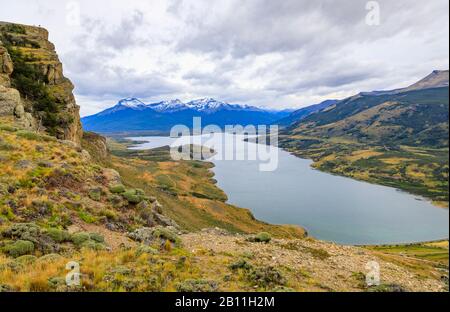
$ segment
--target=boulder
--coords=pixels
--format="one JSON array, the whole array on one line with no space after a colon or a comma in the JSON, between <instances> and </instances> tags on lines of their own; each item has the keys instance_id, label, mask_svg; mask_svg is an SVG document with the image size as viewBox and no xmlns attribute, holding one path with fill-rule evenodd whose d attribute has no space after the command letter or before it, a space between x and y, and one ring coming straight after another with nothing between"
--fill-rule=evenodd
<instances>
[{"instance_id":1,"label":"boulder","mask_svg":"<svg viewBox=\"0 0 450 312\"><path fill-rule=\"evenodd\" d=\"M3 74L10 75L13 71L14 70L13 63L8 52L5 47L0 46L0 74Z\"/></svg>"},{"instance_id":2,"label":"boulder","mask_svg":"<svg viewBox=\"0 0 450 312\"><path fill-rule=\"evenodd\" d=\"M19 91L15 90L17 89L8 88L4 86L0 85L0 116L11 116L15 115L15 111L17 106L21 105L21 101ZM23 110L23 114L25 113Z\"/></svg>"}]
</instances>

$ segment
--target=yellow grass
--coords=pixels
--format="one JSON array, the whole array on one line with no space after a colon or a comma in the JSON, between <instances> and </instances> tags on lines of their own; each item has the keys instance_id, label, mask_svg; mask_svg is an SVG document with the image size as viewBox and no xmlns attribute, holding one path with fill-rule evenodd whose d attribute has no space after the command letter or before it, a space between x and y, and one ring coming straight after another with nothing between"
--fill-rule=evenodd
<instances>
[{"instance_id":1,"label":"yellow grass","mask_svg":"<svg viewBox=\"0 0 450 312\"><path fill-rule=\"evenodd\" d=\"M383 162L390 165L395 165L399 164L403 162L411 161L412 160L407 158L403 158L397 157L399 158L385 158L379 159Z\"/></svg>"},{"instance_id":2,"label":"yellow grass","mask_svg":"<svg viewBox=\"0 0 450 312\"><path fill-rule=\"evenodd\" d=\"M374 151L372 150L361 150L359 151L353 152L352 155L345 157L349 160L353 162L362 159L366 159L377 156L383 155L383 153Z\"/></svg>"}]
</instances>

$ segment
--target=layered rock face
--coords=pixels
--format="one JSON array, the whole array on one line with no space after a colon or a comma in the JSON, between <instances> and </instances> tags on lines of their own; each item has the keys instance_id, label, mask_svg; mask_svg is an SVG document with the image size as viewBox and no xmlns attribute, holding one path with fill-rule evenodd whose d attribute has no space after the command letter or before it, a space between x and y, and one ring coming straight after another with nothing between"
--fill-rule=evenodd
<instances>
[{"instance_id":1,"label":"layered rock face","mask_svg":"<svg viewBox=\"0 0 450 312\"><path fill-rule=\"evenodd\" d=\"M79 144L83 136L79 113L79 108L72 93L74 86L63 74L63 68L55 51L54 45L48 41L48 32L44 28L0 22L0 116L13 116L20 125L31 130L45 131L63 140L69 140Z\"/></svg>"}]
</instances>

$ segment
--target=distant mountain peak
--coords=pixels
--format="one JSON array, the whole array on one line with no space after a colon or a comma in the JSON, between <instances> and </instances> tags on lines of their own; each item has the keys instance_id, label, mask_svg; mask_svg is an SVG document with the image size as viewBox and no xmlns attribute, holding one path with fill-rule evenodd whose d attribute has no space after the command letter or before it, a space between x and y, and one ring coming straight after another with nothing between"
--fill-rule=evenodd
<instances>
[{"instance_id":1,"label":"distant mountain peak","mask_svg":"<svg viewBox=\"0 0 450 312\"><path fill-rule=\"evenodd\" d=\"M194 100L187 103L186 105L190 108L194 109L198 111L208 111L212 112L217 110L223 108L231 107L230 104L218 101L212 98L202 98L200 99Z\"/></svg>"},{"instance_id":2,"label":"distant mountain peak","mask_svg":"<svg viewBox=\"0 0 450 312\"><path fill-rule=\"evenodd\" d=\"M433 72L424 78L410 86L405 89L407 90L415 90L433 88L444 87L449 86L449 70L434 70Z\"/></svg>"},{"instance_id":3,"label":"distant mountain peak","mask_svg":"<svg viewBox=\"0 0 450 312\"><path fill-rule=\"evenodd\" d=\"M131 98L125 98L119 101L117 105L119 106L123 106L133 108L143 106L145 106L145 103L138 99L133 97L129 97Z\"/></svg>"},{"instance_id":4,"label":"distant mountain peak","mask_svg":"<svg viewBox=\"0 0 450 312\"><path fill-rule=\"evenodd\" d=\"M108 114L128 109L140 111L150 109L160 113L173 113L186 110L192 110L200 113L211 114L224 110L225 111L239 111L243 110L257 112L283 112L283 111L259 108L254 106L237 104L231 104L217 100L213 98L209 97L202 98L190 101L185 103L178 99L166 100L154 103L147 104L135 97L123 98L114 106L98 114Z\"/></svg>"}]
</instances>

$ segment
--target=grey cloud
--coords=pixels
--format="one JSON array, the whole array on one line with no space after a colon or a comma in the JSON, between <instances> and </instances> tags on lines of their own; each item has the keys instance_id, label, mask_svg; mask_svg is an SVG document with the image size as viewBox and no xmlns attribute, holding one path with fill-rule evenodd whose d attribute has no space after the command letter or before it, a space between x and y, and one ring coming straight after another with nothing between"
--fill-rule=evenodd
<instances>
[{"instance_id":1,"label":"grey cloud","mask_svg":"<svg viewBox=\"0 0 450 312\"><path fill-rule=\"evenodd\" d=\"M101 32L97 38L98 42L112 48L117 50L124 49L130 47L147 43L147 40L142 38L138 36L137 31L139 29L143 26L144 22L144 16L143 12L137 10L129 17L125 18L121 20L120 24L112 29L105 29Z\"/></svg>"},{"instance_id":2,"label":"grey cloud","mask_svg":"<svg viewBox=\"0 0 450 312\"><path fill-rule=\"evenodd\" d=\"M381 8L381 25L372 27L365 25L366 0L333 1L329 0L226 0L170 0L159 10L156 5L144 6L142 1L131 0L127 3L117 1L111 5L111 14L104 8L111 1L82 1L83 8L90 13L83 15L81 31L72 34L65 29L50 29L50 33L61 32L63 36L71 36L61 56L66 74L76 84L76 92L83 102L96 108L121 97L132 96L154 99L216 97L226 101L271 106L312 104L320 97L384 88L397 84L412 82L439 66L448 66L448 0L435 0L426 2L407 0L379 0ZM151 61L137 60L126 61L130 55L154 57ZM54 8L50 1L42 1L44 11ZM198 59L205 60L207 66L197 65ZM294 102L299 98L304 99L302 103ZM307 98L313 98L314 102L308 102Z\"/></svg>"},{"instance_id":3,"label":"grey cloud","mask_svg":"<svg viewBox=\"0 0 450 312\"><path fill-rule=\"evenodd\" d=\"M285 52L297 50L305 50L311 54L318 50L339 47L355 41L362 42L371 41L396 35L400 31L424 32L423 23L433 23L433 13L440 9L445 9L445 2L439 1L428 2L425 10L420 2L380 0L381 14L381 26L372 27L365 25L365 17L368 12L365 7L367 1L358 0L342 1L323 0L319 1L301 0L285 0L281 1L261 0L238 1L227 11L222 12L210 19L197 16L185 16L185 23L192 26L191 32L179 41L177 47L182 50L216 53L222 55L231 53L234 57L241 57L250 54L261 54L273 52Z\"/></svg>"}]
</instances>

